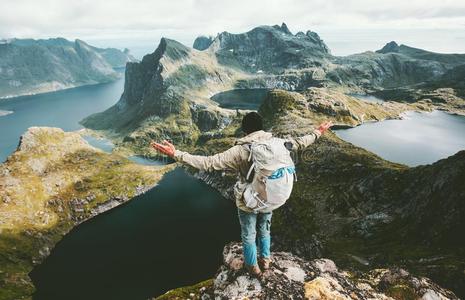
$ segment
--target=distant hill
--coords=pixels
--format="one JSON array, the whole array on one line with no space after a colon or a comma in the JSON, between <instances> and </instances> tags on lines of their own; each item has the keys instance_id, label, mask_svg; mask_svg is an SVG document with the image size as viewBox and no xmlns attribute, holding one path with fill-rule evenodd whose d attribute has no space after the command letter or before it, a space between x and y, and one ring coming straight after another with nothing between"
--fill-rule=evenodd
<instances>
[{"instance_id":1,"label":"distant hill","mask_svg":"<svg viewBox=\"0 0 465 300\"><path fill-rule=\"evenodd\" d=\"M129 53L127 49L123 51L112 48L101 49L90 45L81 40L69 41L63 38L54 38L45 40L23 39L0 40L0 98L4 98L53 91L73 87L112 81L120 77L114 68L124 67L127 62L136 61Z\"/></svg>"}]
</instances>

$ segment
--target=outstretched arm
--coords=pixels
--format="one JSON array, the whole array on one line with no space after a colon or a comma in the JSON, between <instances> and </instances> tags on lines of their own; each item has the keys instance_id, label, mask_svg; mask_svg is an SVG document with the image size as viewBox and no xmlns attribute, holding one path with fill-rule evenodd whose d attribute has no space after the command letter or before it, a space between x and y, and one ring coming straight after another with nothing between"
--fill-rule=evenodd
<instances>
[{"instance_id":1,"label":"outstretched arm","mask_svg":"<svg viewBox=\"0 0 465 300\"><path fill-rule=\"evenodd\" d=\"M186 152L180 151L175 149L175 146L167 141L163 141L160 145L160 143L151 142L151 146L162 153L167 155L173 158L178 161L185 163L197 169L206 171L221 170L238 170L239 166L241 146L235 146L224 152L210 156L193 155Z\"/></svg>"},{"instance_id":2,"label":"outstretched arm","mask_svg":"<svg viewBox=\"0 0 465 300\"><path fill-rule=\"evenodd\" d=\"M294 150L302 150L309 146L309 145L313 143L327 130L333 125L331 121L326 121L319 125L319 127L313 131L313 132L308 135L302 136L303 137L291 138L290 137L289 142L291 142Z\"/></svg>"}]
</instances>

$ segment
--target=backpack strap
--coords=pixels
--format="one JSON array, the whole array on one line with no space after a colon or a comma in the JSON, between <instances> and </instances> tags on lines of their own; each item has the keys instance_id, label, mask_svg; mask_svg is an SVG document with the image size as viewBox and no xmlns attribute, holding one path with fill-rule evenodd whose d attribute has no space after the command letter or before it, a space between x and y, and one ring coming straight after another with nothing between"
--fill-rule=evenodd
<instances>
[{"instance_id":1,"label":"backpack strap","mask_svg":"<svg viewBox=\"0 0 465 300\"><path fill-rule=\"evenodd\" d=\"M249 169L248 174L247 172L246 180L248 181L253 170L254 170L255 164L256 163L252 163L250 168Z\"/></svg>"},{"instance_id":2,"label":"backpack strap","mask_svg":"<svg viewBox=\"0 0 465 300\"><path fill-rule=\"evenodd\" d=\"M246 179L248 182L251 175L253 170L254 170L255 164L253 161L248 171L246 177ZM248 161L249 163L252 159L252 144L250 143L251 144L246 144L245 146L248 150L249 152Z\"/></svg>"}]
</instances>

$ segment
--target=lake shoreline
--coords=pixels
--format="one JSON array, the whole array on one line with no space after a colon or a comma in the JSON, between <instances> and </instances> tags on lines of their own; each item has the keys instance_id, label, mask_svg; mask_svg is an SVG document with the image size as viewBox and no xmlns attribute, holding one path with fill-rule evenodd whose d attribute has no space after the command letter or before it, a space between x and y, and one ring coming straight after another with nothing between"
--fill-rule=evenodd
<instances>
[{"instance_id":1,"label":"lake shoreline","mask_svg":"<svg viewBox=\"0 0 465 300\"><path fill-rule=\"evenodd\" d=\"M65 91L81 87L92 86L96 86L102 84L106 84L114 82L119 80L123 77L118 77L113 80L104 81L100 82L92 82L80 84L73 84L65 85L65 87L59 88L51 88L36 92L32 91L33 92L27 92L20 94L14 95L0 96L0 105L3 100L16 100L13 98L20 98L24 97L42 95L49 94L57 92Z\"/></svg>"}]
</instances>

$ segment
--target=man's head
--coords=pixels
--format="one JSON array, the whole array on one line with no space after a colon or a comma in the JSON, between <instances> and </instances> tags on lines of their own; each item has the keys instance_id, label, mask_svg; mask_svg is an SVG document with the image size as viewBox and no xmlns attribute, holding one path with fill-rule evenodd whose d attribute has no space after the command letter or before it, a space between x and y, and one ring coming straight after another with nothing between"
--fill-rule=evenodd
<instances>
[{"instance_id":1,"label":"man's head","mask_svg":"<svg viewBox=\"0 0 465 300\"><path fill-rule=\"evenodd\" d=\"M261 116L256 112L250 112L243 117L242 122L242 131L247 134L248 134L252 133L256 131L263 130L263 120Z\"/></svg>"}]
</instances>

